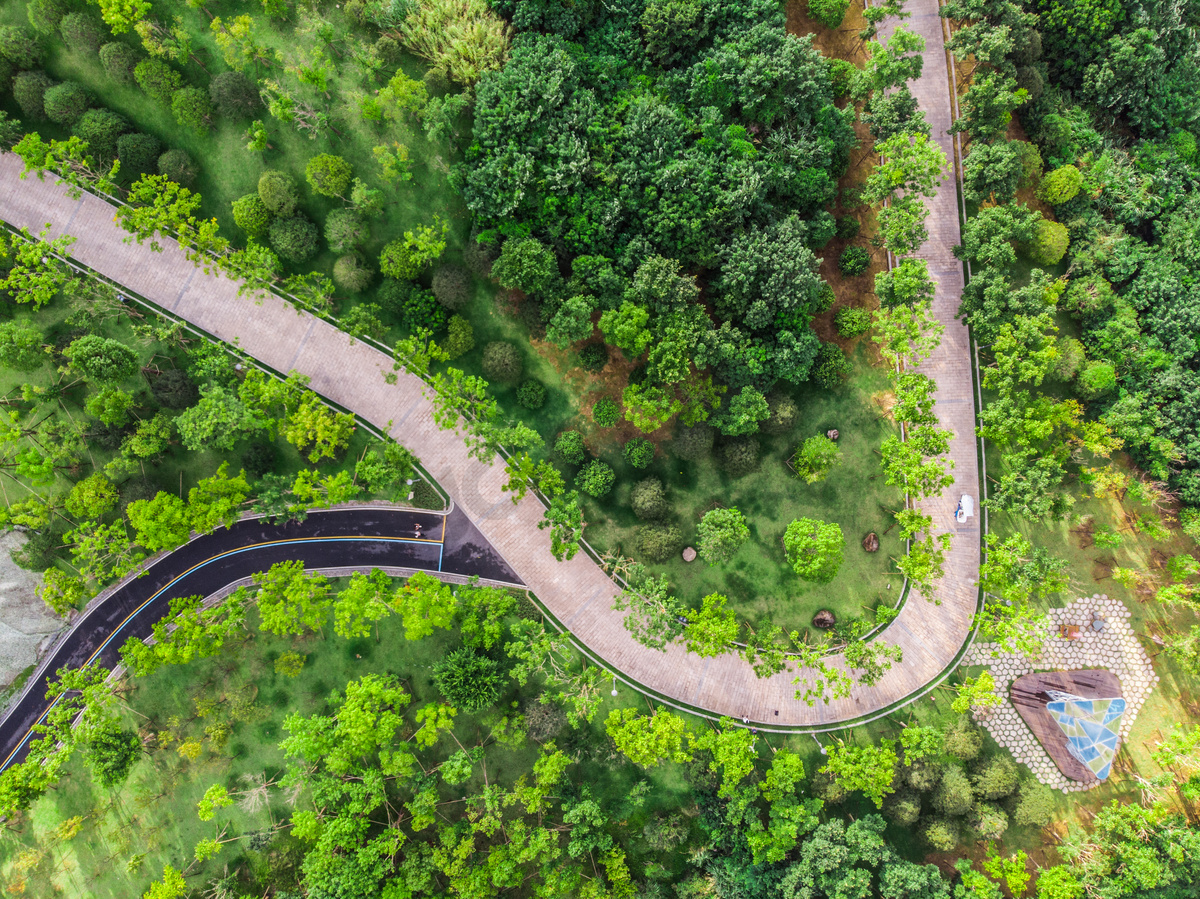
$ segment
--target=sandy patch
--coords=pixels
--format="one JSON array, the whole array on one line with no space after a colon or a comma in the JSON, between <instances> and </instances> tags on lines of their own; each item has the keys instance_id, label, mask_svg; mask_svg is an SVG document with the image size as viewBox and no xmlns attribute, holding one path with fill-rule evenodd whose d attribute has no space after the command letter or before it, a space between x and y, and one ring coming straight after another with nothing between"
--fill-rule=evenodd
<instances>
[{"instance_id":1,"label":"sandy patch","mask_svg":"<svg viewBox=\"0 0 1200 899\"><path fill-rule=\"evenodd\" d=\"M11 559L11 552L25 544L26 537L18 531L0 535L0 688L9 685L25 669L37 661L39 647L47 637L56 633L65 626L65 622L53 613L35 594L35 589L41 581L41 575L21 568Z\"/></svg>"}]
</instances>

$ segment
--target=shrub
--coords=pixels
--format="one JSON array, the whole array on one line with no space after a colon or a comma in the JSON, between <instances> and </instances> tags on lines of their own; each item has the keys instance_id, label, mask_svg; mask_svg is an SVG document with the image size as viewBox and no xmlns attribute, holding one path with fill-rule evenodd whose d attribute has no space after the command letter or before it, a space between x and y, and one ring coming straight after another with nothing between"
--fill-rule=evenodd
<instances>
[{"instance_id":1,"label":"shrub","mask_svg":"<svg viewBox=\"0 0 1200 899\"><path fill-rule=\"evenodd\" d=\"M158 172L172 181L187 187L193 183L198 174L198 169L195 163L187 152L181 149L170 149L160 155L157 162Z\"/></svg>"},{"instance_id":2,"label":"shrub","mask_svg":"<svg viewBox=\"0 0 1200 899\"><path fill-rule=\"evenodd\" d=\"M758 441L752 438L745 438L725 442L718 451L718 461L721 467L731 476L740 477L756 469L759 462L760 447Z\"/></svg>"},{"instance_id":3,"label":"shrub","mask_svg":"<svg viewBox=\"0 0 1200 899\"><path fill-rule=\"evenodd\" d=\"M1061 261L1069 246L1069 236L1066 227L1056 222L1041 220L1035 224L1033 241L1028 250L1030 258L1036 263L1043 266L1055 266Z\"/></svg>"},{"instance_id":4,"label":"shrub","mask_svg":"<svg viewBox=\"0 0 1200 899\"><path fill-rule=\"evenodd\" d=\"M87 380L96 382L119 383L132 376L138 369L138 357L134 350L119 341L94 334L88 334L71 341L62 354L70 361L72 368L78 371Z\"/></svg>"},{"instance_id":5,"label":"shrub","mask_svg":"<svg viewBox=\"0 0 1200 899\"><path fill-rule=\"evenodd\" d=\"M650 465L654 458L655 452L654 445L648 440L642 437L636 437L625 444L623 451L624 458L633 468L641 469Z\"/></svg>"},{"instance_id":6,"label":"shrub","mask_svg":"<svg viewBox=\"0 0 1200 899\"><path fill-rule=\"evenodd\" d=\"M788 563L801 579L822 584L829 583L835 577L844 557L845 540L839 524L801 517L789 524L782 539Z\"/></svg>"},{"instance_id":7,"label":"shrub","mask_svg":"<svg viewBox=\"0 0 1200 899\"><path fill-rule=\"evenodd\" d=\"M53 34L57 29L62 19L70 10L70 5L64 0L30 0L26 9L28 18L34 30L45 35Z\"/></svg>"},{"instance_id":8,"label":"shrub","mask_svg":"<svg viewBox=\"0 0 1200 899\"><path fill-rule=\"evenodd\" d=\"M282 260L302 264L316 254L319 248L319 233L315 224L302 214L286 217L279 217L272 221L268 230L268 237L271 246Z\"/></svg>"},{"instance_id":9,"label":"shrub","mask_svg":"<svg viewBox=\"0 0 1200 899\"><path fill-rule=\"evenodd\" d=\"M199 401L199 392L195 383L187 373L180 369L167 369L155 378L151 385L151 391L160 405L168 409L177 410L188 408Z\"/></svg>"},{"instance_id":10,"label":"shrub","mask_svg":"<svg viewBox=\"0 0 1200 899\"><path fill-rule=\"evenodd\" d=\"M580 361L583 368L591 372L601 372L609 360L609 354L607 346L602 343L593 343L585 346L580 350Z\"/></svg>"},{"instance_id":11,"label":"shrub","mask_svg":"<svg viewBox=\"0 0 1200 899\"><path fill-rule=\"evenodd\" d=\"M505 384L514 384L520 379L523 369L523 364L520 352L515 344L504 341L494 341L487 344L484 348L481 366L484 374L489 380Z\"/></svg>"},{"instance_id":12,"label":"shrub","mask_svg":"<svg viewBox=\"0 0 1200 899\"><path fill-rule=\"evenodd\" d=\"M171 109L176 120L181 126L190 128L200 133L207 133L210 126L214 110L207 92L197 87L188 86L180 88L173 93L171 101Z\"/></svg>"},{"instance_id":13,"label":"shrub","mask_svg":"<svg viewBox=\"0 0 1200 899\"><path fill-rule=\"evenodd\" d=\"M361 256L355 253L350 253L337 258L333 268L333 278L336 284L344 290L354 293L362 293L369 288L374 278L375 271L363 261Z\"/></svg>"},{"instance_id":14,"label":"shrub","mask_svg":"<svg viewBox=\"0 0 1200 899\"><path fill-rule=\"evenodd\" d=\"M852 277L864 273L870 265L870 253L865 248L854 246L844 250L839 259L839 269L843 275Z\"/></svg>"},{"instance_id":15,"label":"shrub","mask_svg":"<svg viewBox=\"0 0 1200 899\"><path fill-rule=\"evenodd\" d=\"M585 445L581 433L575 430L568 430L561 433L557 438L554 445L554 452L567 463L577 465L583 462L586 454Z\"/></svg>"},{"instance_id":16,"label":"shrub","mask_svg":"<svg viewBox=\"0 0 1200 899\"><path fill-rule=\"evenodd\" d=\"M836 295L831 285L827 283L823 282L818 291L817 297L812 308L812 314L817 315L821 314L829 310L832 306L836 299Z\"/></svg>"},{"instance_id":17,"label":"shrub","mask_svg":"<svg viewBox=\"0 0 1200 899\"><path fill-rule=\"evenodd\" d=\"M547 741L560 733L567 723L566 713L557 705L540 697L538 701L525 703L523 710L525 731L528 737L533 740L540 743Z\"/></svg>"},{"instance_id":18,"label":"shrub","mask_svg":"<svg viewBox=\"0 0 1200 899\"><path fill-rule=\"evenodd\" d=\"M265 235L270 227L272 216L258 194L248 194L236 200L231 204L234 221L249 237L257 239Z\"/></svg>"},{"instance_id":19,"label":"shrub","mask_svg":"<svg viewBox=\"0 0 1200 899\"><path fill-rule=\"evenodd\" d=\"M825 479L830 471L841 461L841 450L833 440L823 435L818 434L806 439L797 452L795 458L794 465L796 476L809 484L816 483Z\"/></svg>"},{"instance_id":20,"label":"shrub","mask_svg":"<svg viewBox=\"0 0 1200 899\"><path fill-rule=\"evenodd\" d=\"M1068 164L1060 167L1042 177L1039 195L1048 204L1056 206L1068 202L1076 196L1081 188L1083 180L1080 171L1073 165Z\"/></svg>"},{"instance_id":21,"label":"shrub","mask_svg":"<svg viewBox=\"0 0 1200 899\"><path fill-rule=\"evenodd\" d=\"M46 114L44 106L44 97L54 83L51 78L42 71L22 71L15 76L12 86L12 91L14 99L21 110L24 118L37 121L46 118Z\"/></svg>"},{"instance_id":22,"label":"shrub","mask_svg":"<svg viewBox=\"0 0 1200 899\"><path fill-rule=\"evenodd\" d=\"M945 767L929 758L920 758L905 764L905 778L911 787L920 792L928 792L936 788L940 782Z\"/></svg>"},{"instance_id":23,"label":"shrub","mask_svg":"<svg viewBox=\"0 0 1200 899\"><path fill-rule=\"evenodd\" d=\"M274 442L261 441L253 443L242 457L242 464L249 475L260 477L274 471L278 460L278 453Z\"/></svg>"},{"instance_id":24,"label":"shrub","mask_svg":"<svg viewBox=\"0 0 1200 899\"><path fill-rule=\"evenodd\" d=\"M974 792L978 797L988 800L1003 799L1016 791L1019 785L1018 767L1010 757L999 755L988 760L973 779Z\"/></svg>"},{"instance_id":25,"label":"shrub","mask_svg":"<svg viewBox=\"0 0 1200 899\"><path fill-rule=\"evenodd\" d=\"M241 72L227 71L220 73L213 77L209 84L209 97L213 105L220 115L232 120L243 120L251 118L261 109L262 105L257 85Z\"/></svg>"},{"instance_id":26,"label":"shrub","mask_svg":"<svg viewBox=\"0 0 1200 899\"><path fill-rule=\"evenodd\" d=\"M432 289L435 296L442 305L453 311L458 311L465 307L470 298L470 274L464 266L453 263L444 263L437 268L432 279Z\"/></svg>"},{"instance_id":27,"label":"shrub","mask_svg":"<svg viewBox=\"0 0 1200 899\"><path fill-rule=\"evenodd\" d=\"M545 386L540 382L534 379L527 379L521 385L517 392L517 402L521 407L531 410L536 410L544 407L547 397L547 391Z\"/></svg>"},{"instance_id":28,"label":"shrub","mask_svg":"<svg viewBox=\"0 0 1200 899\"><path fill-rule=\"evenodd\" d=\"M1088 399L1094 399L1110 392L1116 387L1116 374L1115 369L1111 364L1098 361L1094 361L1087 364L1078 375L1077 386L1081 395Z\"/></svg>"},{"instance_id":29,"label":"shrub","mask_svg":"<svg viewBox=\"0 0 1200 899\"><path fill-rule=\"evenodd\" d=\"M351 165L342 157L331 154L320 154L311 158L306 164L305 175L307 182L316 193L328 197L344 197L348 191L353 173Z\"/></svg>"},{"instance_id":30,"label":"shrub","mask_svg":"<svg viewBox=\"0 0 1200 899\"><path fill-rule=\"evenodd\" d=\"M835 29L840 28L849 5L849 0L808 0L808 10L811 18L828 28Z\"/></svg>"},{"instance_id":31,"label":"shrub","mask_svg":"<svg viewBox=\"0 0 1200 899\"><path fill-rule=\"evenodd\" d=\"M1194 540L1200 541L1200 510L1187 508L1181 510L1179 518L1181 530Z\"/></svg>"},{"instance_id":32,"label":"shrub","mask_svg":"<svg viewBox=\"0 0 1200 899\"><path fill-rule=\"evenodd\" d=\"M347 253L356 249L368 239L370 234L369 226L359 214L348 208L341 208L331 211L325 220L324 233L326 241L334 252Z\"/></svg>"},{"instance_id":33,"label":"shrub","mask_svg":"<svg viewBox=\"0 0 1200 899\"><path fill-rule=\"evenodd\" d=\"M97 160L107 163L116 157L119 137L129 130L129 124L123 117L107 109L90 109L81 118L73 130L74 134L88 143L92 153Z\"/></svg>"},{"instance_id":34,"label":"shrub","mask_svg":"<svg viewBox=\"0 0 1200 899\"><path fill-rule=\"evenodd\" d=\"M681 550L683 543L683 536L675 526L656 524L649 524L638 527L637 536L637 548L640 554L648 561L652 563L660 563L665 561Z\"/></svg>"},{"instance_id":35,"label":"shrub","mask_svg":"<svg viewBox=\"0 0 1200 899\"><path fill-rule=\"evenodd\" d=\"M121 174L131 180L142 174L153 171L162 147L161 142L154 136L138 132L121 135L117 143L117 155L121 165Z\"/></svg>"},{"instance_id":36,"label":"shrub","mask_svg":"<svg viewBox=\"0 0 1200 899\"><path fill-rule=\"evenodd\" d=\"M86 89L74 82L63 82L47 89L43 97L44 115L53 122L68 127L74 125L83 115L92 104L92 97Z\"/></svg>"},{"instance_id":37,"label":"shrub","mask_svg":"<svg viewBox=\"0 0 1200 899\"><path fill-rule=\"evenodd\" d=\"M170 106L173 95L183 84L181 75L165 63L158 59L144 59L135 66L134 78L139 87L152 99L165 106Z\"/></svg>"},{"instance_id":38,"label":"shrub","mask_svg":"<svg viewBox=\"0 0 1200 899\"><path fill-rule=\"evenodd\" d=\"M959 816L967 814L973 808L974 798L969 779L964 770L959 765L949 765L944 772L942 780L932 798L933 805L944 814L952 816Z\"/></svg>"},{"instance_id":39,"label":"shrub","mask_svg":"<svg viewBox=\"0 0 1200 899\"><path fill-rule=\"evenodd\" d=\"M478 712L494 704L500 695L500 689L504 682L504 675L498 662L466 646L449 655L435 667L434 682L441 694L457 709L471 713Z\"/></svg>"},{"instance_id":40,"label":"shrub","mask_svg":"<svg viewBox=\"0 0 1200 899\"><path fill-rule=\"evenodd\" d=\"M844 307L835 314L835 325L840 336L844 338L853 338L865 333L869 330L872 320L870 312L865 309L854 307Z\"/></svg>"},{"instance_id":41,"label":"shrub","mask_svg":"<svg viewBox=\"0 0 1200 899\"><path fill-rule=\"evenodd\" d=\"M661 480L657 478L647 478L637 483L631 492L631 508L637 518L643 521L655 521L663 518L669 513L669 507L664 486Z\"/></svg>"},{"instance_id":42,"label":"shrub","mask_svg":"<svg viewBox=\"0 0 1200 899\"><path fill-rule=\"evenodd\" d=\"M422 289L412 281L397 281L386 277L377 295L381 305L407 329L411 331L417 328L426 328L433 332L439 332L447 325L447 315L445 309L439 304L430 292Z\"/></svg>"},{"instance_id":43,"label":"shrub","mask_svg":"<svg viewBox=\"0 0 1200 899\"><path fill-rule=\"evenodd\" d=\"M956 722L944 735L943 745L947 753L956 758L963 761L970 761L977 757L982 748L983 740L980 730L971 723L967 718L963 717Z\"/></svg>"},{"instance_id":44,"label":"shrub","mask_svg":"<svg viewBox=\"0 0 1200 899\"><path fill-rule=\"evenodd\" d=\"M699 539L698 555L707 562L713 564L728 562L749 538L750 534L744 515L736 507L713 509L705 513L698 527Z\"/></svg>"},{"instance_id":45,"label":"shrub","mask_svg":"<svg viewBox=\"0 0 1200 899\"><path fill-rule=\"evenodd\" d=\"M1055 809L1053 794L1049 787L1034 781L1028 781L1021 786L1020 797L1014 812L1014 821L1021 826L1030 826L1043 827L1053 819Z\"/></svg>"},{"instance_id":46,"label":"shrub","mask_svg":"<svg viewBox=\"0 0 1200 899\"><path fill-rule=\"evenodd\" d=\"M269 211L277 215L286 217L290 216L295 212L299 198L295 181L286 173L275 170L267 170L260 177L257 187L258 194Z\"/></svg>"},{"instance_id":47,"label":"shrub","mask_svg":"<svg viewBox=\"0 0 1200 899\"><path fill-rule=\"evenodd\" d=\"M620 413L620 409L617 403L610 398L605 397L597 401L594 405L592 411L592 416L595 423L601 427L612 427L617 423Z\"/></svg>"},{"instance_id":48,"label":"shrub","mask_svg":"<svg viewBox=\"0 0 1200 899\"><path fill-rule=\"evenodd\" d=\"M104 38L108 36L105 27L91 15L86 13L72 13L63 18L59 26L59 31L65 44L73 49L83 50L91 54L98 53Z\"/></svg>"},{"instance_id":49,"label":"shrub","mask_svg":"<svg viewBox=\"0 0 1200 899\"><path fill-rule=\"evenodd\" d=\"M128 85L135 83L135 68L143 58L137 50L127 44L114 41L103 45L99 51L99 58L104 69L109 78L118 83Z\"/></svg>"},{"instance_id":50,"label":"shrub","mask_svg":"<svg viewBox=\"0 0 1200 899\"><path fill-rule=\"evenodd\" d=\"M1039 185L1043 174L1043 160L1037 146L1024 140L1015 142L1021 163L1021 175L1018 185L1020 189Z\"/></svg>"},{"instance_id":51,"label":"shrub","mask_svg":"<svg viewBox=\"0 0 1200 899\"><path fill-rule=\"evenodd\" d=\"M950 820L940 818L929 821L921 831L922 838L934 850L945 852L953 851L957 847L960 840L960 829L958 824Z\"/></svg>"},{"instance_id":52,"label":"shrub","mask_svg":"<svg viewBox=\"0 0 1200 899\"><path fill-rule=\"evenodd\" d=\"M475 345L473 328L470 322L460 315L452 315L449 321L448 332L444 348L450 359L456 359L471 351Z\"/></svg>"},{"instance_id":53,"label":"shrub","mask_svg":"<svg viewBox=\"0 0 1200 899\"><path fill-rule=\"evenodd\" d=\"M599 460L593 460L583 467L577 475L575 481L576 486L585 493L597 498L602 497L611 491L616 479L615 473L610 466Z\"/></svg>"},{"instance_id":54,"label":"shrub","mask_svg":"<svg viewBox=\"0 0 1200 899\"><path fill-rule=\"evenodd\" d=\"M680 427L673 440L671 446L672 453L678 458L688 461L698 461L708 457L712 449L715 433L711 426L704 423L699 423L691 427Z\"/></svg>"},{"instance_id":55,"label":"shrub","mask_svg":"<svg viewBox=\"0 0 1200 899\"><path fill-rule=\"evenodd\" d=\"M772 393L767 398L770 414L767 420L763 423L763 430L772 433L785 433L791 431L795 426L799 414L799 410L795 400L786 395Z\"/></svg>"},{"instance_id":56,"label":"shrub","mask_svg":"<svg viewBox=\"0 0 1200 899\"><path fill-rule=\"evenodd\" d=\"M444 223L440 231L436 226L421 226L386 244L380 256L380 268L385 275L399 279L415 279L425 267L440 257L446 246L445 235L448 227Z\"/></svg>"},{"instance_id":57,"label":"shrub","mask_svg":"<svg viewBox=\"0 0 1200 899\"><path fill-rule=\"evenodd\" d=\"M839 346L833 343L823 342L818 352L812 371L812 377L818 384L827 389L832 390L840 386L852 371L853 365Z\"/></svg>"},{"instance_id":58,"label":"shrub","mask_svg":"<svg viewBox=\"0 0 1200 899\"><path fill-rule=\"evenodd\" d=\"M0 56L18 69L33 69L41 63L44 52L36 34L31 29L21 26L0 26Z\"/></svg>"},{"instance_id":59,"label":"shrub","mask_svg":"<svg viewBox=\"0 0 1200 899\"><path fill-rule=\"evenodd\" d=\"M916 824L919 819L921 810L921 801L920 796L909 791L903 791L895 794L889 799L884 809L884 816L897 826L907 829Z\"/></svg>"},{"instance_id":60,"label":"shrub","mask_svg":"<svg viewBox=\"0 0 1200 899\"><path fill-rule=\"evenodd\" d=\"M1007 814L999 807L990 803L978 803L973 811L972 826L983 839L994 840L1001 838L1008 827L1009 823Z\"/></svg>"},{"instance_id":61,"label":"shrub","mask_svg":"<svg viewBox=\"0 0 1200 899\"><path fill-rule=\"evenodd\" d=\"M1079 340L1069 337L1061 337L1055 342L1058 355L1051 370L1052 375L1059 380L1066 382L1073 380L1082 369L1086 362L1086 356L1084 346Z\"/></svg>"},{"instance_id":62,"label":"shrub","mask_svg":"<svg viewBox=\"0 0 1200 899\"><path fill-rule=\"evenodd\" d=\"M486 277L490 276L493 265L499 256L499 248L493 243L483 243L471 238L464 249L464 262L469 271L480 277Z\"/></svg>"}]
</instances>

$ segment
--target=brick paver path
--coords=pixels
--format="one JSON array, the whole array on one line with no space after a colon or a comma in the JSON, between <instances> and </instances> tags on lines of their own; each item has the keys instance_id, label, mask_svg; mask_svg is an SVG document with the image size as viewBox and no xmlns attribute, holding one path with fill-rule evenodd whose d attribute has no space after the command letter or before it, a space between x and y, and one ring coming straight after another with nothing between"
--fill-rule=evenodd
<instances>
[{"instance_id":1,"label":"brick paver path","mask_svg":"<svg viewBox=\"0 0 1200 899\"><path fill-rule=\"evenodd\" d=\"M485 466L470 458L460 436L437 429L419 379L402 374L394 386L384 382L392 361L381 352L271 296L259 303L238 296L234 282L199 271L171 241L163 241L164 253L126 242L107 202L88 194L74 201L49 178L19 180L20 160L7 153L0 161L0 218L36 232L46 223L77 238L70 252L82 263L280 371L296 370L310 377L312 389L383 429L392 421L391 434L413 451L536 595L591 653L619 673L667 698L708 711L771 726L824 726L874 712L921 688L947 668L966 639L974 606L978 551L978 528L956 532L945 575L936 592L940 607L914 595L882 637L903 647L904 661L873 687L857 687L850 698L811 708L795 698L791 674L761 680L734 654L703 660L676 646L664 653L645 648L630 638L612 604L617 588L583 552L570 562L557 562L550 553L548 532L537 530L543 509L532 496L515 506L502 489L503 465ZM962 286L961 269L949 250L959 237L955 193L951 185L933 201L928 248L931 269L940 282L935 306L946 327L946 337L927 371L939 381L938 410L944 424L955 430L951 451L958 485L927 505L940 529L953 529L952 514L960 492L977 493L970 357L966 331L952 318ZM913 87L944 146L949 122L947 70L935 0L910 0L911 22L928 39L924 77Z\"/></svg>"}]
</instances>

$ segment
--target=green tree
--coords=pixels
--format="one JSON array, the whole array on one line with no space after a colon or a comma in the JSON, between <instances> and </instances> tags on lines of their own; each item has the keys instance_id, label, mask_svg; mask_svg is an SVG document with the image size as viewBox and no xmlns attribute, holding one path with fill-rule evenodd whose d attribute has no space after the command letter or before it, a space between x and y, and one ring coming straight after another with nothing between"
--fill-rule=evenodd
<instances>
[{"instance_id":1,"label":"green tree","mask_svg":"<svg viewBox=\"0 0 1200 899\"><path fill-rule=\"evenodd\" d=\"M793 458L793 463L796 476L811 484L824 480L832 469L841 462L841 450L833 440L823 435L815 435L806 439Z\"/></svg>"},{"instance_id":2,"label":"green tree","mask_svg":"<svg viewBox=\"0 0 1200 899\"><path fill-rule=\"evenodd\" d=\"M760 423L770 417L770 410L766 399L762 393L752 386L744 386L741 391L730 399L728 409L717 416L713 421L725 436L741 436L757 433Z\"/></svg>"},{"instance_id":3,"label":"green tree","mask_svg":"<svg viewBox=\"0 0 1200 899\"><path fill-rule=\"evenodd\" d=\"M433 633L434 628L447 628L451 626L458 607L458 600L449 586L430 575L423 572L417 572L408 579L395 595L393 605L401 617L405 630L405 637L409 640L419 640Z\"/></svg>"},{"instance_id":4,"label":"green tree","mask_svg":"<svg viewBox=\"0 0 1200 899\"><path fill-rule=\"evenodd\" d=\"M26 373L34 371L44 365L48 359L43 332L32 321L20 319L0 323L0 366L19 372Z\"/></svg>"},{"instance_id":5,"label":"green tree","mask_svg":"<svg viewBox=\"0 0 1200 899\"><path fill-rule=\"evenodd\" d=\"M564 348L574 343L589 339L593 335L592 313L595 307L595 298L587 296L573 296L564 301L548 324L546 334L549 341Z\"/></svg>"},{"instance_id":6,"label":"green tree","mask_svg":"<svg viewBox=\"0 0 1200 899\"><path fill-rule=\"evenodd\" d=\"M256 414L231 390L217 385L210 385L203 388L199 403L180 414L175 420L183 445L191 451L210 449L227 452L241 439L265 426L265 421Z\"/></svg>"},{"instance_id":7,"label":"green tree","mask_svg":"<svg viewBox=\"0 0 1200 899\"><path fill-rule=\"evenodd\" d=\"M803 579L821 583L828 583L834 578L842 562L845 542L840 526L836 523L828 523L812 519L802 518L795 520L788 525L783 540L786 556L795 573Z\"/></svg>"},{"instance_id":8,"label":"green tree","mask_svg":"<svg viewBox=\"0 0 1200 899\"><path fill-rule=\"evenodd\" d=\"M733 642L737 638L740 626L733 611L726 608L728 597L714 593L703 598L701 610L691 612L683 633L688 651L704 657L713 657L731 651Z\"/></svg>"},{"instance_id":9,"label":"green tree","mask_svg":"<svg viewBox=\"0 0 1200 899\"><path fill-rule=\"evenodd\" d=\"M472 647L463 647L447 655L434 669L434 682L441 693L453 706L471 713L477 713L493 705L499 697L501 688L506 679L496 660L478 653Z\"/></svg>"},{"instance_id":10,"label":"green tree","mask_svg":"<svg viewBox=\"0 0 1200 899\"><path fill-rule=\"evenodd\" d=\"M380 258L380 269L386 276L402 280L413 279L428 265L440 257L446 246L445 238L449 229L449 225L436 218L433 225L423 225L412 231L406 231L403 237L392 241L385 246Z\"/></svg>"},{"instance_id":11,"label":"green tree","mask_svg":"<svg viewBox=\"0 0 1200 899\"><path fill-rule=\"evenodd\" d=\"M173 92L170 102L172 113L178 125L206 135L212 123L214 111L208 92L198 87L184 86Z\"/></svg>"},{"instance_id":12,"label":"green tree","mask_svg":"<svg viewBox=\"0 0 1200 899\"><path fill-rule=\"evenodd\" d=\"M348 192L353 174L352 166L342 157L330 154L320 154L309 159L306 165L305 174L307 182L316 193L328 197L345 198Z\"/></svg>"},{"instance_id":13,"label":"green tree","mask_svg":"<svg viewBox=\"0 0 1200 899\"><path fill-rule=\"evenodd\" d=\"M138 369L138 358L136 352L119 341L93 334L89 334L72 341L62 353L77 372L86 379L103 383L118 383L131 377Z\"/></svg>"},{"instance_id":14,"label":"green tree","mask_svg":"<svg viewBox=\"0 0 1200 899\"><path fill-rule=\"evenodd\" d=\"M329 613L332 603L330 587L324 575L305 573L303 560L278 562L265 572L255 574L253 580L258 589L256 597L262 628L277 635L302 635L306 629L320 631Z\"/></svg>"},{"instance_id":15,"label":"green tree","mask_svg":"<svg viewBox=\"0 0 1200 899\"><path fill-rule=\"evenodd\" d=\"M508 239L503 245L499 256L492 268L492 275L501 286L512 289L540 298L547 297L557 292L560 280L557 261L552 251L534 238Z\"/></svg>"},{"instance_id":16,"label":"green tree","mask_svg":"<svg viewBox=\"0 0 1200 899\"><path fill-rule=\"evenodd\" d=\"M333 605L334 617L334 630L337 635L348 639L368 636L375 624L378 638L377 622L391 614L390 580L384 572L374 568L369 575L358 572L352 574L349 583L335 596Z\"/></svg>"},{"instance_id":17,"label":"green tree","mask_svg":"<svg viewBox=\"0 0 1200 899\"><path fill-rule=\"evenodd\" d=\"M849 745L840 741L829 748L826 763L821 772L832 775L845 789L862 791L878 808L882 808L884 797L895 791L893 785L898 759L894 748L895 741L884 739L879 745L861 746Z\"/></svg>"},{"instance_id":18,"label":"green tree","mask_svg":"<svg viewBox=\"0 0 1200 899\"><path fill-rule=\"evenodd\" d=\"M735 507L712 509L705 513L698 526L699 542L698 555L710 564L720 564L729 561L751 535L744 515Z\"/></svg>"},{"instance_id":19,"label":"green tree","mask_svg":"<svg viewBox=\"0 0 1200 899\"><path fill-rule=\"evenodd\" d=\"M681 764L689 762L692 758L691 747L695 739L681 717L662 709L656 709L651 715L640 715L632 707L612 710L605 722L605 730L619 751L636 764L644 768L653 768L669 760Z\"/></svg>"},{"instance_id":20,"label":"green tree","mask_svg":"<svg viewBox=\"0 0 1200 899\"><path fill-rule=\"evenodd\" d=\"M230 528L238 520L241 508L251 490L243 472L233 477L228 475L228 463L223 461L215 474L198 482L196 487L189 489L187 511L190 527L199 533L209 533L220 527Z\"/></svg>"},{"instance_id":21,"label":"green tree","mask_svg":"<svg viewBox=\"0 0 1200 899\"><path fill-rule=\"evenodd\" d=\"M607 342L625 352L628 357L634 358L643 353L653 336L646 326L649 319L649 311L643 307L625 300L618 309L603 312L599 321L599 327Z\"/></svg>"},{"instance_id":22,"label":"green tree","mask_svg":"<svg viewBox=\"0 0 1200 899\"><path fill-rule=\"evenodd\" d=\"M165 549L173 549L187 542L191 533L191 522L185 503L177 496L159 491L152 500L138 500L129 504L126 511L130 524L134 527L136 540L152 554Z\"/></svg>"}]
</instances>

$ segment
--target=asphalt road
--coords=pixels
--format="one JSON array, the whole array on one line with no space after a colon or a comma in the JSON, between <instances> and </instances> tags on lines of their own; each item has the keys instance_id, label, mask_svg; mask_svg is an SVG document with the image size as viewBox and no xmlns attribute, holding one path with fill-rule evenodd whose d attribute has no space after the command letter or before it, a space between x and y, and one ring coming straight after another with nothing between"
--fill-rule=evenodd
<instances>
[{"instance_id":1,"label":"asphalt road","mask_svg":"<svg viewBox=\"0 0 1200 899\"><path fill-rule=\"evenodd\" d=\"M90 661L110 669L118 662L120 646L129 638L150 636L153 624L167 614L172 597L207 596L237 580L265 570L276 562L303 559L306 568L373 566L417 568L521 584L518 577L457 507L447 515L409 510L352 508L311 513L304 522L273 525L250 519L192 541L151 566L145 575L131 581L78 621L33 682L0 723L0 771L24 758L31 728L47 710L45 695L48 682L61 667L78 667Z\"/></svg>"}]
</instances>

